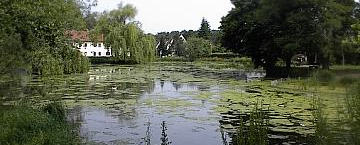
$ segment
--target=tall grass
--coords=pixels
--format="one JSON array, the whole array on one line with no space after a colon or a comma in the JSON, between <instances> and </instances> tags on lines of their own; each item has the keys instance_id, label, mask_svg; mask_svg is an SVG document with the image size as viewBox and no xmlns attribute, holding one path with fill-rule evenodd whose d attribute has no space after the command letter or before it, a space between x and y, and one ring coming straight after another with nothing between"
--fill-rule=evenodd
<instances>
[{"instance_id":1,"label":"tall grass","mask_svg":"<svg viewBox=\"0 0 360 145\"><path fill-rule=\"evenodd\" d=\"M348 90L347 97L347 104L346 106L348 115L346 115L347 124L350 132L349 135L348 141L352 144L359 145L360 143L360 81L359 81L352 85L350 90Z\"/></svg>"},{"instance_id":2,"label":"tall grass","mask_svg":"<svg viewBox=\"0 0 360 145\"><path fill-rule=\"evenodd\" d=\"M360 81L353 83L347 84L348 89L346 89L346 96L345 98L346 102L345 107L345 111L338 111L338 123L330 122L326 117L323 110L324 107L320 99L317 99L314 104L315 104L314 109L315 110L313 114L314 116L314 121L316 130L315 135L315 139L314 144L319 145L336 145L340 144L353 145L360 145Z\"/></svg>"},{"instance_id":3,"label":"tall grass","mask_svg":"<svg viewBox=\"0 0 360 145\"><path fill-rule=\"evenodd\" d=\"M235 145L267 145L269 144L269 140L267 135L269 123L267 118L265 112L260 109L256 106L254 110L250 113L250 116L248 121L248 125L245 125L244 121L240 121L240 126L237 130L235 137L233 139L232 144Z\"/></svg>"},{"instance_id":4,"label":"tall grass","mask_svg":"<svg viewBox=\"0 0 360 145\"><path fill-rule=\"evenodd\" d=\"M0 135L0 144L3 145L73 145L80 144L80 139L74 129L74 126L70 125L66 122L65 115L65 111L61 104L56 103L52 103L40 109L35 109L26 105L16 106L1 110L0 119L0 126L1 130Z\"/></svg>"},{"instance_id":5,"label":"tall grass","mask_svg":"<svg viewBox=\"0 0 360 145\"><path fill-rule=\"evenodd\" d=\"M333 142L331 139L332 139L332 136L330 127L332 127L328 124L328 120L325 115L323 110L324 104L322 104L322 100L319 98L315 99L314 98L313 110L314 108L313 114L314 118L315 130L316 128L315 133L314 144L319 145L327 145Z\"/></svg>"}]
</instances>

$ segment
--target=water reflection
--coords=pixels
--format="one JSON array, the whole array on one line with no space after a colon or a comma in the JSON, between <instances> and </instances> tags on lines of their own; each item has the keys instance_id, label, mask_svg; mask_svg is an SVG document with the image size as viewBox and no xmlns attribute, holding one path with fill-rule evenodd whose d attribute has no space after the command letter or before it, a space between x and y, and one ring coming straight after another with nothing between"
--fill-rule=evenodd
<instances>
[{"instance_id":1,"label":"water reflection","mask_svg":"<svg viewBox=\"0 0 360 145\"><path fill-rule=\"evenodd\" d=\"M199 88L195 86L182 85L181 89L173 86L174 82L157 80L154 84L155 86L151 92L144 92L137 101L139 103L132 106L127 106L134 109L130 112L138 115L123 115L125 110L130 108L123 108L118 110L106 109L102 109L91 107L82 107L82 109L75 108L70 111L72 115L78 115L82 117L71 117L74 118L83 118L79 120L81 125L80 128L81 135L86 137L87 142L111 144L114 142L120 142L128 144L158 144L165 143L167 135L170 135L172 144L178 145L185 144L202 144L204 140L196 140L199 138L208 138L206 143L210 144L215 143L221 143L221 139L218 134L219 126L216 120L216 115L211 114L211 105L209 104L204 107L208 109L199 109L205 106L178 106L171 104L155 104L151 105L144 103L148 99L153 99L157 101L168 98L181 99L190 101L194 101L194 103L200 103L199 101L191 100L191 97L183 94L184 91L195 91ZM160 127L159 127L161 123L164 127L166 125L166 129Z\"/></svg>"},{"instance_id":2,"label":"water reflection","mask_svg":"<svg viewBox=\"0 0 360 145\"><path fill-rule=\"evenodd\" d=\"M219 104L220 93L227 89L234 89L227 86L227 78L249 80L263 76L262 72L203 70L188 65L178 66L155 66L93 66L88 74L69 75L52 77L31 77L25 86L20 83L14 84L9 83L0 85L2 97L6 102L18 100L21 96L40 104L52 99L61 99L68 108L68 119L79 125L79 131L86 144L137 144L156 145L169 142L173 145L218 144L230 144L233 130L240 124L240 120L248 120L249 116L246 111L239 109L243 112L233 110L224 114L218 114L214 109ZM295 123L297 118L291 118L291 113L281 114L275 111L282 107L277 104L277 108L273 108L269 115L274 120L295 120L294 122L286 122L276 126L284 130L277 132L269 132L269 136L279 143L285 142L298 141L298 135L283 131L289 128L295 129L302 128L308 128ZM229 104L220 104L231 106L250 106L246 101L240 103L228 101ZM251 91L261 96L261 92ZM245 91L245 88L240 88L236 90ZM166 129L160 125L166 125ZM283 101L278 103L284 105Z\"/></svg>"}]
</instances>

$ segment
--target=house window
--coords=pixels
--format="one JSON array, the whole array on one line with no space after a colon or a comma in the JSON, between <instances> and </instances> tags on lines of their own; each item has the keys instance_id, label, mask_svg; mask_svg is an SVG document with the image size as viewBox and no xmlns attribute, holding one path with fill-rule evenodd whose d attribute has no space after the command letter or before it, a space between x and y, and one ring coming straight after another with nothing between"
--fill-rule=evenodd
<instances>
[{"instance_id":1,"label":"house window","mask_svg":"<svg viewBox=\"0 0 360 145\"><path fill-rule=\"evenodd\" d=\"M99 42L98 47L101 47L101 43L100 44Z\"/></svg>"},{"instance_id":2,"label":"house window","mask_svg":"<svg viewBox=\"0 0 360 145\"><path fill-rule=\"evenodd\" d=\"M85 42L84 47L87 47L87 43L86 44Z\"/></svg>"},{"instance_id":3,"label":"house window","mask_svg":"<svg viewBox=\"0 0 360 145\"><path fill-rule=\"evenodd\" d=\"M107 53L106 51L106 55L109 56L110 54L109 50Z\"/></svg>"},{"instance_id":4,"label":"house window","mask_svg":"<svg viewBox=\"0 0 360 145\"><path fill-rule=\"evenodd\" d=\"M93 52L93 56L96 56L96 52Z\"/></svg>"},{"instance_id":5,"label":"house window","mask_svg":"<svg viewBox=\"0 0 360 145\"><path fill-rule=\"evenodd\" d=\"M101 56L101 52L98 52L98 55Z\"/></svg>"}]
</instances>

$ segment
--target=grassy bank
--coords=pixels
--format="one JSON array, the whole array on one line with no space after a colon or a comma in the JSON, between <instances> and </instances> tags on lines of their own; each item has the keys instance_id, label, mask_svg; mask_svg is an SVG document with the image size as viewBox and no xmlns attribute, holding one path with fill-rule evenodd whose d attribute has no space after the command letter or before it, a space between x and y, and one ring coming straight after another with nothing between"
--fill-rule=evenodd
<instances>
[{"instance_id":1,"label":"grassy bank","mask_svg":"<svg viewBox=\"0 0 360 145\"><path fill-rule=\"evenodd\" d=\"M9 107L2 107L0 113L0 126L1 130L0 135L0 144L3 145L73 145L80 144L81 142L73 126L68 123L65 116L65 111L62 105L58 103L52 103L40 108L33 108L26 105L13 106Z\"/></svg>"},{"instance_id":2,"label":"grassy bank","mask_svg":"<svg viewBox=\"0 0 360 145\"><path fill-rule=\"evenodd\" d=\"M201 68L220 69L254 69L253 64L250 58L244 57L208 57L200 58L194 61L189 61L188 59L181 57L164 57L166 58L161 58L157 59L157 62L190 62L194 64L196 66Z\"/></svg>"}]
</instances>

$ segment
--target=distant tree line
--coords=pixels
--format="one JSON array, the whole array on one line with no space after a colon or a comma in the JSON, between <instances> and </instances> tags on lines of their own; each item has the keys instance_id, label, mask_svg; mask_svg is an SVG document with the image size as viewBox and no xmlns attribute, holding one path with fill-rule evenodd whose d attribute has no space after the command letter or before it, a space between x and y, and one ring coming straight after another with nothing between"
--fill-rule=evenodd
<instances>
[{"instance_id":1,"label":"distant tree line","mask_svg":"<svg viewBox=\"0 0 360 145\"><path fill-rule=\"evenodd\" d=\"M212 54L212 53L225 52L225 49L221 45L221 39L222 33L218 30L211 30L209 23L205 18L203 18L199 30L193 31L195 30L184 30L180 32L179 31L165 32L158 33L156 36L157 46L157 53L159 57L167 57L172 56L185 57L191 60L194 60L201 57L206 57Z\"/></svg>"},{"instance_id":2,"label":"distant tree line","mask_svg":"<svg viewBox=\"0 0 360 145\"><path fill-rule=\"evenodd\" d=\"M250 56L257 67L262 67L269 72L273 70L276 65L279 61L285 62L285 66L290 70L292 57L297 54L303 54L307 56L309 64L319 64L322 68L326 69L334 63L360 64L359 41L359 27L358 23L360 9L359 4L353 0L257 0L231 0L235 7L222 19L220 28L223 33L222 42L223 46L234 52Z\"/></svg>"}]
</instances>

